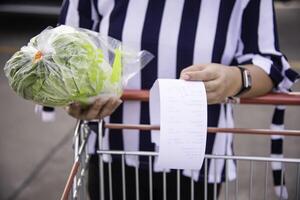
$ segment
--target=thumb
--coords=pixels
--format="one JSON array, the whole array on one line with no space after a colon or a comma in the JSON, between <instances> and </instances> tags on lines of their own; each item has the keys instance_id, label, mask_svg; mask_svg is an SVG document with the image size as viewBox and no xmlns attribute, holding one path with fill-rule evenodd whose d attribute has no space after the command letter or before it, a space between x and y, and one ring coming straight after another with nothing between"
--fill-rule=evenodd
<instances>
[{"instance_id":1,"label":"thumb","mask_svg":"<svg viewBox=\"0 0 300 200\"><path fill-rule=\"evenodd\" d=\"M205 69L207 64L196 64L198 65L194 65L184 68L181 72L180 78L183 79L181 76L184 74L186 74L186 72L200 71L204 69Z\"/></svg>"},{"instance_id":2,"label":"thumb","mask_svg":"<svg viewBox=\"0 0 300 200\"><path fill-rule=\"evenodd\" d=\"M205 69L203 70L193 71L189 71L182 73L181 77L183 80L192 81L207 81L214 80L215 78L215 74L210 71L212 70Z\"/></svg>"}]
</instances>

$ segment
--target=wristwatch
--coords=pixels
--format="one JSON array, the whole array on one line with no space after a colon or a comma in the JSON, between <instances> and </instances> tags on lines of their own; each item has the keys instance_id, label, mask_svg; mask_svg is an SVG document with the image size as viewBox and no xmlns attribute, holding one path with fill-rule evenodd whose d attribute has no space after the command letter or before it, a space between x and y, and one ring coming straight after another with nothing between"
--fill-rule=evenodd
<instances>
[{"instance_id":1,"label":"wristwatch","mask_svg":"<svg viewBox=\"0 0 300 200\"><path fill-rule=\"evenodd\" d=\"M252 80L250 72L245 68L241 66L237 66L238 70L239 69L241 73L242 83L242 85L240 91L234 96L236 97L240 96L251 89L252 85Z\"/></svg>"}]
</instances>

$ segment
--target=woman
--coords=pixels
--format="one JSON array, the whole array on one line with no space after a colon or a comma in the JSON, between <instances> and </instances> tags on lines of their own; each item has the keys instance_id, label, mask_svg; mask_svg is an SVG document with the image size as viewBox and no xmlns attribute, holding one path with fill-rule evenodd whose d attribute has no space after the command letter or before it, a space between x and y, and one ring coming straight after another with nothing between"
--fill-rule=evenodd
<instances>
[{"instance_id":1,"label":"woman","mask_svg":"<svg viewBox=\"0 0 300 200\"><path fill-rule=\"evenodd\" d=\"M155 55L155 59L128 83L127 89L149 89L157 78L181 78L189 81L194 80L203 81L207 92L208 106L208 126L217 127L233 127L231 106L222 104L227 97L237 96L250 97L262 95L272 90L287 91L299 75L291 70L286 59L279 50L274 9L272 0L183 0L167 0L163 1L145 0L84 0L72 1L66 0L63 5L60 18L60 23L72 26L87 28L115 38L127 45L137 50L146 49ZM121 105L120 99L112 98L106 101L99 99L85 111L76 104L70 105L68 109L69 114L76 118L89 120L102 118L110 114L115 110L108 120L116 123L149 124L149 114L148 103L142 102L125 102ZM111 149L153 151L154 147L150 140L150 133L143 134L133 130L129 135L127 130L121 131L106 130L104 138L104 146ZM126 156L126 194L128 199L135 199L133 166L140 166L140 199L148 199L148 185L147 158ZM206 149L206 154L233 155L232 142L233 138L231 134L208 134ZM218 192L221 184L224 179L225 165L224 160L217 160L215 167L213 162L208 162L208 199L213 197L213 183L216 179ZM97 170L91 170L98 167L97 156L93 156L90 162L90 194L92 199L97 199L99 194L97 183L92 179L98 179ZM122 193L120 182L119 158L113 157L113 172L115 176L113 180L113 191L114 199L121 199ZM176 181L175 173L171 171L167 176L168 189L168 199L176 199ZM189 174L181 174L181 199L189 199L190 187ZM154 175L154 199L162 199L162 182L161 173L157 171ZM200 170L195 185L195 199L203 198L203 169ZM235 179L235 164L230 160L228 164L229 180ZM216 178L213 171L217 171ZM118 131L120 134L111 134Z\"/></svg>"}]
</instances>

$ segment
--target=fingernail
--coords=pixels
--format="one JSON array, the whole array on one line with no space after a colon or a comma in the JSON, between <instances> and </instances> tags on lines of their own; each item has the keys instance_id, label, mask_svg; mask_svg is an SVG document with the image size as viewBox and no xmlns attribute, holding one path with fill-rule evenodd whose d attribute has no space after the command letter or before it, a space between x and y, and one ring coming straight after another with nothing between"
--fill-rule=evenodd
<instances>
[{"instance_id":1,"label":"fingernail","mask_svg":"<svg viewBox=\"0 0 300 200\"><path fill-rule=\"evenodd\" d=\"M183 74L182 77L183 80L189 80L190 78L191 77L187 74Z\"/></svg>"}]
</instances>

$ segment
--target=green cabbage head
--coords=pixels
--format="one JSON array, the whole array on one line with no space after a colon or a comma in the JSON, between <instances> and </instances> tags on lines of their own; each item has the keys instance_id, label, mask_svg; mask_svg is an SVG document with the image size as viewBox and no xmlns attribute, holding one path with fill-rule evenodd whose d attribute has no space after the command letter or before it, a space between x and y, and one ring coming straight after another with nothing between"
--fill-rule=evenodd
<instances>
[{"instance_id":1,"label":"green cabbage head","mask_svg":"<svg viewBox=\"0 0 300 200\"><path fill-rule=\"evenodd\" d=\"M98 95L105 90L120 95L121 89L121 55L119 51L115 52L113 63L113 68L104 58L104 54L102 49L98 48L92 38L85 32L66 26L60 26L52 29L47 29L35 37L31 39L27 46L22 47L20 51L16 52L7 62L4 69L5 73L9 80L10 85L16 93L26 99L31 100L39 104L49 106L65 106L72 102L78 102L87 103L90 98Z\"/></svg>"}]
</instances>

